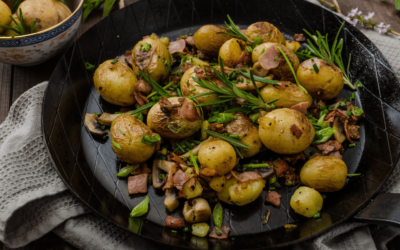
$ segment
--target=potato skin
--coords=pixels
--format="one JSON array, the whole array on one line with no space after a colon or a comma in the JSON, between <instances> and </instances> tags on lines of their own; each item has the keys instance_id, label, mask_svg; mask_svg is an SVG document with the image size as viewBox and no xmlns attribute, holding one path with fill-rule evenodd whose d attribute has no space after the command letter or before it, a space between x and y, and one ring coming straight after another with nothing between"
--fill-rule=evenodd
<instances>
[{"instance_id":1,"label":"potato skin","mask_svg":"<svg viewBox=\"0 0 400 250\"><path fill-rule=\"evenodd\" d=\"M335 98L340 92L343 88L344 84L343 77L343 72L336 66L331 63L327 64L327 61L316 58L312 58L314 59L309 59L301 63L297 70L296 76L301 85L309 92L312 97L319 99L325 100L329 100ZM319 69L319 73L317 75L313 67L314 62Z\"/></svg>"},{"instance_id":2,"label":"potato skin","mask_svg":"<svg viewBox=\"0 0 400 250\"><path fill-rule=\"evenodd\" d=\"M128 106L133 105L136 101L134 97L135 83L138 81L135 75L131 69L127 64L118 61L114 64L112 64L112 60L107 60L100 65L96 70L93 78L95 87L98 93L108 102L115 105L124 106Z\"/></svg>"},{"instance_id":3,"label":"potato skin","mask_svg":"<svg viewBox=\"0 0 400 250\"><path fill-rule=\"evenodd\" d=\"M279 30L279 29L272 24L267 22L258 22L251 24L247 29L245 33L245 34L250 40L254 40L256 37L261 36L262 38L262 43L266 43L268 42L281 44L285 45L286 41L283 35Z\"/></svg>"},{"instance_id":4,"label":"potato skin","mask_svg":"<svg viewBox=\"0 0 400 250\"><path fill-rule=\"evenodd\" d=\"M298 68L300 63L298 58L296 54L285 46L281 44L274 43L268 42L270 43L264 43L254 48L252 55L252 59L253 63L255 63L259 61L259 57L263 54L260 52L264 49L266 50L272 46L275 47L278 53L279 64L278 67L269 70L268 74L273 74L275 77L275 79L279 79L283 80L292 79L293 75L288 64L287 64L285 59L278 49L279 48L281 48L288 58L292 65L295 72L296 72Z\"/></svg>"},{"instance_id":5,"label":"potato skin","mask_svg":"<svg viewBox=\"0 0 400 250\"><path fill-rule=\"evenodd\" d=\"M159 39L152 36L153 37L146 38L138 42L134 47L132 51L132 64L134 72L138 75L140 70L141 71L145 72L149 71L151 78L155 81L160 84L167 78L171 67L171 56L165 44ZM146 43L151 45L150 49L147 51L143 48ZM167 66L163 63L165 62L169 65ZM141 50L141 43L143 46Z\"/></svg>"},{"instance_id":6,"label":"potato skin","mask_svg":"<svg viewBox=\"0 0 400 250\"><path fill-rule=\"evenodd\" d=\"M241 206L245 205L257 199L260 195L266 183L265 179L260 179L252 181L246 182L245 184L240 182L234 178L232 178L226 181L225 188L222 192L218 192L217 195L220 200L228 204L231 204Z\"/></svg>"},{"instance_id":7,"label":"potato skin","mask_svg":"<svg viewBox=\"0 0 400 250\"><path fill-rule=\"evenodd\" d=\"M298 42L289 40L286 40L286 44L285 45L286 47L294 52L296 52L301 46L302 45Z\"/></svg>"},{"instance_id":8,"label":"potato skin","mask_svg":"<svg viewBox=\"0 0 400 250\"><path fill-rule=\"evenodd\" d=\"M290 204L293 210L297 213L306 217L310 218L312 217L322 209L323 203L323 199L320 193L317 191L311 188L303 186L298 188L291 197Z\"/></svg>"},{"instance_id":9,"label":"potato skin","mask_svg":"<svg viewBox=\"0 0 400 250\"><path fill-rule=\"evenodd\" d=\"M304 151L313 141L315 134L314 128L308 118L304 114L292 109L284 108L274 110L258 120L259 122L259 133L262 143L269 149L280 154L295 154ZM298 139L291 130L291 125L296 125L303 133Z\"/></svg>"},{"instance_id":10,"label":"potato skin","mask_svg":"<svg viewBox=\"0 0 400 250\"><path fill-rule=\"evenodd\" d=\"M241 136L246 135L240 141L249 146L250 146L250 149L242 149L244 159L245 158L250 157L255 155L260 152L262 145L261 140L259 136L258 130L253 124L251 120L241 112L233 113L238 118L229 122L225 127L229 136L232 134Z\"/></svg>"},{"instance_id":11,"label":"potato skin","mask_svg":"<svg viewBox=\"0 0 400 250\"><path fill-rule=\"evenodd\" d=\"M173 122L169 117L164 114L161 110L159 103L156 103L150 110L147 116L147 126L152 130L159 134L164 138L175 139L182 139L188 137L193 134L200 130L202 121L201 119L193 122L182 120L186 124L181 132L175 133L168 128L168 122ZM171 97L167 99L173 104L177 104L181 103L177 100L182 97ZM201 115L199 107L197 108L197 112ZM194 103L190 99L186 98L189 102Z\"/></svg>"},{"instance_id":12,"label":"potato skin","mask_svg":"<svg viewBox=\"0 0 400 250\"><path fill-rule=\"evenodd\" d=\"M222 192L225 187L226 179L224 175L220 176L214 176L209 183L209 186L214 190L217 192Z\"/></svg>"},{"instance_id":13,"label":"potato skin","mask_svg":"<svg viewBox=\"0 0 400 250\"><path fill-rule=\"evenodd\" d=\"M153 132L142 122L134 117L128 114L124 114L117 117L112 123L110 134L111 134L111 140L119 144L122 149L119 149L112 144L112 148L120 160L132 164L139 164L144 162L148 160L153 154L155 150L155 145L153 146L141 143L141 136L146 135L152 136ZM124 134L119 131L122 130Z\"/></svg>"},{"instance_id":14,"label":"potato skin","mask_svg":"<svg viewBox=\"0 0 400 250\"><path fill-rule=\"evenodd\" d=\"M335 157L331 156L318 156L313 158L306 162L301 170L300 175L301 180L303 184L316 190L320 192L334 192L339 190L343 188L345 184L347 176L347 167L344 161Z\"/></svg>"},{"instance_id":15,"label":"potato skin","mask_svg":"<svg viewBox=\"0 0 400 250\"><path fill-rule=\"evenodd\" d=\"M260 90L261 95L266 102L270 101L276 98L280 99L273 104L278 108L289 108L299 103L304 102L309 102L308 106L309 108L312 102L312 98L309 93L308 95L294 83L286 81L280 81L280 83L285 85L287 89L277 89L272 85L268 84Z\"/></svg>"},{"instance_id":16,"label":"potato skin","mask_svg":"<svg viewBox=\"0 0 400 250\"><path fill-rule=\"evenodd\" d=\"M221 47L224 43L232 38L231 36L224 34L218 32L227 32L226 28L219 27L215 25L204 25L195 32L194 37L193 35L195 45L198 49L206 54L213 56L218 56L219 51Z\"/></svg>"},{"instance_id":17,"label":"potato skin","mask_svg":"<svg viewBox=\"0 0 400 250\"><path fill-rule=\"evenodd\" d=\"M224 65L230 67L231 67L237 64L235 64L239 59L242 54L245 50L246 46L245 42L236 38L232 38L224 43L221 47L219 51L219 57L221 58Z\"/></svg>"},{"instance_id":18,"label":"potato skin","mask_svg":"<svg viewBox=\"0 0 400 250\"><path fill-rule=\"evenodd\" d=\"M1 1L0 2L0 25L5 25L9 26L10 25L12 21L10 17L8 16L12 16L12 13L10 9L7 5L7 4ZM5 29L0 27L0 35Z\"/></svg>"},{"instance_id":19,"label":"potato skin","mask_svg":"<svg viewBox=\"0 0 400 250\"><path fill-rule=\"evenodd\" d=\"M198 180L196 180L195 185L195 186L194 190L191 190L189 186L190 182L191 181L186 182L183 187L182 189L182 193L185 194L187 199L191 199L200 196L202 194L203 188Z\"/></svg>"},{"instance_id":20,"label":"potato skin","mask_svg":"<svg viewBox=\"0 0 400 250\"><path fill-rule=\"evenodd\" d=\"M222 175L227 173L231 171L236 164L236 153L233 147L229 143L224 141L220 139L213 139L206 142L200 149L198 155L198 159L202 167L205 168L215 169L218 173Z\"/></svg>"},{"instance_id":21,"label":"potato skin","mask_svg":"<svg viewBox=\"0 0 400 250\"><path fill-rule=\"evenodd\" d=\"M196 74L194 71L198 66L194 66L190 68L189 68L183 75L181 79L181 83L180 85L183 96L192 96L204 93L208 93L213 91L212 90L206 89L198 86L198 84L192 79L193 75L195 78ZM217 94L211 94L213 95L209 95L198 97L196 98L197 102L201 103L205 103L219 100ZM190 91L190 90L195 89L194 91Z\"/></svg>"}]
</instances>

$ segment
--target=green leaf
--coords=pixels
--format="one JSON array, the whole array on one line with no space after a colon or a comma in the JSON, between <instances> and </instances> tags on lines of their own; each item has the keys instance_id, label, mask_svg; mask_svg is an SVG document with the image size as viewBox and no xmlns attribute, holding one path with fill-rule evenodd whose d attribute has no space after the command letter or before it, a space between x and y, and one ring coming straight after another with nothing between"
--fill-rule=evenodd
<instances>
[{"instance_id":1,"label":"green leaf","mask_svg":"<svg viewBox=\"0 0 400 250\"><path fill-rule=\"evenodd\" d=\"M396 0L395 4L396 8L396 9L400 10L400 0Z\"/></svg>"},{"instance_id":2,"label":"green leaf","mask_svg":"<svg viewBox=\"0 0 400 250\"><path fill-rule=\"evenodd\" d=\"M133 209L130 214L130 217L138 217L143 215L147 213L148 211L149 200L149 196L147 195L144 200L135 207Z\"/></svg>"},{"instance_id":3,"label":"green leaf","mask_svg":"<svg viewBox=\"0 0 400 250\"><path fill-rule=\"evenodd\" d=\"M237 119L237 116L235 116L230 113L219 113L209 118L208 121L211 123L217 123L221 124L230 122L232 120Z\"/></svg>"},{"instance_id":4,"label":"green leaf","mask_svg":"<svg viewBox=\"0 0 400 250\"><path fill-rule=\"evenodd\" d=\"M112 141L112 144L117 148L121 150L122 150L122 148L119 144L114 141Z\"/></svg>"},{"instance_id":5,"label":"green leaf","mask_svg":"<svg viewBox=\"0 0 400 250\"><path fill-rule=\"evenodd\" d=\"M362 115L364 112L361 108L355 108L357 109L352 109L351 113L355 116L357 116L357 117Z\"/></svg>"},{"instance_id":6,"label":"green leaf","mask_svg":"<svg viewBox=\"0 0 400 250\"><path fill-rule=\"evenodd\" d=\"M157 134L156 133L152 136L146 135L142 135L141 139L141 143L148 145L153 146L158 142L161 141L161 137Z\"/></svg>"},{"instance_id":7,"label":"green leaf","mask_svg":"<svg viewBox=\"0 0 400 250\"><path fill-rule=\"evenodd\" d=\"M318 131L316 131L315 136L313 143L314 144L320 144L326 142L333 134L333 133L337 130L329 127L322 129Z\"/></svg>"},{"instance_id":8,"label":"green leaf","mask_svg":"<svg viewBox=\"0 0 400 250\"><path fill-rule=\"evenodd\" d=\"M120 170L116 175L119 177L125 177L129 175L132 171L139 167L139 165L127 165L127 166L121 169Z\"/></svg>"},{"instance_id":9,"label":"green leaf","mask_svg":"<svg viewBox=\"0 0 400 250\"><path fill-rule=\"evenodd\" d=\"M95 67L95 66L87 62L85 62L85 68L90 71L94 71Z\"/></svg>"},{"instance_id":10,"label":"green leaf","mask_svg":"<svg viewBox=\"0 0 400 250\"><path fill-rule=\"evenodd\" d=\"M220 202L218 202L215 206L213 210L213 220L216 227L220 228L222 227L223 217L223 208Z\"/></svg>"},{"instance_id":11,"label":"green leaf","mask_svg":"<svg viewBox=\"0 0 400 250\"><path fill-rule=\"evenodd\" d=\"M224 140L233 145L241 148L250 149L250 146L247 145L239 141L229 137L213 131L208 130L204 130L204 132L205 132L211 136L215 137L216 138Z\"/></svg>"},{"instance_id":12,"label":"green leaf","mask_svg":"<svg viewBox=\"0 0 400 250\"><path fill-rule=\"evenodd\" d=\"M103 13L103 18L108 16L113 6L116 1L117 0L106 0L105 3Z\"/></svg>"},{"instance_id":13,"label":"green leaf","mask_svg":"<svg viewBox=\"0 0 400 250\"><path fill-rule=\"evenodd\" d=\"M262 42L262 37L260 36L256 36L258 37L254 38L253 43L252 47L253 45L253 49L254 48L261 44Z\"/></svg>"}]
</instances>

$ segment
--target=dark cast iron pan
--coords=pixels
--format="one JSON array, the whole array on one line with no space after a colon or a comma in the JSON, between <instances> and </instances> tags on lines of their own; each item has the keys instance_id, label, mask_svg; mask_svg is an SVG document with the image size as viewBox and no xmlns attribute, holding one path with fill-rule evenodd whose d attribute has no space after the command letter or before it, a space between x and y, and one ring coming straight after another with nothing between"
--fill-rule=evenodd
<instances>
[{"instance_id":1,"label":"dark cast iron pan","mask_svg":"<svg viewBox=\"0 0 400 250\"><path fill-rule=\"evenodd\" d=\"M289 40L296 33L302 33L304 28L313 33L317 30L324 34L329 33L331 38L335 35L343 20L335 15L317 6L301 0L264 1L260 0L159 0L142 0L123 9L102 20L79 38L63 57L52 75L45 97L42 122L47 146L59 174L71 191L99 215L111 222L148 239L170 245L174 248L225 249L243 249L272 248L292 245L319 235L351 218L360 221L371 223L399 224L400 200L398 195L387 194L374 197L397 164L400 150L400 87L395 73L376 46L357 29L346 23L340 37L344 39L344 58L352 54L350 73L352 82L360 81L365 86L356 92L355 104L365 110L366 117L361 124L361 140L356 142L356 147L348 149L343 156L350 173L362 173L357 177L351 177L341 191L327 194L320 219L308 219L294 213L289 204L290 197L298 186L281 188L277 190L282 196L282 205L277 208L263 202L264 193L255 201L243 207L237 207L223 204L225 210L224 223L232 228L229 240L219 240L195 237L180 230L175 234L163 226L165 217L169 214L163 205L164 193L149 187L150 209L145 218L129 218L130 210L143 199L144 195L128 196L126 178L117 178L116 173L125 165L117 159L111 148L110 141L92 137L83 124L84 113L119 111L119 107L108 104L97 94L93 84L93 72L86 71L84 63L88 62L96 66L108 59L112 59L130 49L144 36L154 32L174 40L181 34L193 33L203 24L223 24L228 13L239 26L244 27L258 21L267 21L277 26ZM269 208L272 214L267 225L263 225L261 218ZM352 92L346 87L340 95L349 99ZM181 207L170 215L182 218ZM297 228L285 229L283 224L296 224Z\"/></svg>"}]
</instances>

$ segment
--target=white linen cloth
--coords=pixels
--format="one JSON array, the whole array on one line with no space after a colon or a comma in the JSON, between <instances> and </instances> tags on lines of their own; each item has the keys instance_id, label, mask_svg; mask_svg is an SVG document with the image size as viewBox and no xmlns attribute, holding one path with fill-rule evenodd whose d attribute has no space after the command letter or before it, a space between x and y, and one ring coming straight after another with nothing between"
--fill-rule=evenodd
<instances>
[{"instance_id":1,"label":"white linen cloth","mask_svg":"<svg viewBox=\"0 0 400 250\"><path fill-rule=\"evenodd\" d=\"M122 250L129 249L160 249L159 245L145 240L114 225L95 215L67 190L67 188L57 174L46 150L41 127L41 115L43 96L48 82L43 82L21 95L11 107L8 117L0 126L0 240L6 245L5 249L11 248L30 249L26 245L51 231L70 243L80 249L94 249L99 250L118 249ZM400 229L392 227L381 227L356 223L347 222L342 224L325 234L302 244L306 249L337 250L351 250L355 249L372 250L386 249L386 243L396 236L400 234ZM395 72L400 72L400 44L399 37L379 35L376 31L361 29L378 47L391 65ZM397 166L382 192L400 193L400 167Z\"/></svg>"}]
</instances>

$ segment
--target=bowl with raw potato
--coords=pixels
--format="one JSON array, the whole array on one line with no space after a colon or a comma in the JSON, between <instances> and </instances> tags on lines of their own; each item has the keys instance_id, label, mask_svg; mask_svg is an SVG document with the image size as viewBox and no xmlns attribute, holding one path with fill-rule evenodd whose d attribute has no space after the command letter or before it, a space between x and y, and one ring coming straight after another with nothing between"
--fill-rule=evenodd
<instances>
[{"instance_id":1,"label":"bowl with raw potato","mask_svg":"<svg viewBox=\"0 0 400 250\"><path fill-rule=\"evenodd\" d=\"M80 25L83 12L83 0L67 0L63 1L55 0L27 0L23 1L0 1L0 62L10 64L21 66L33 66L44 62L58 54L69 45L77 30Z\"/></svg>"}]
</instances>

